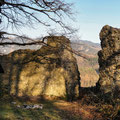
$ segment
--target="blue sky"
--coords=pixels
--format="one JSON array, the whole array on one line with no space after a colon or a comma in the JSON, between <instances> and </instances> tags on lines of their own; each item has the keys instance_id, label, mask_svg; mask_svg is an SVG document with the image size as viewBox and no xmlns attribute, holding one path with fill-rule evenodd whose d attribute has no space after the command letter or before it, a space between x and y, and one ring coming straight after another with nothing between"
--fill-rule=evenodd
<instances>
[{"instance_id":1,"label":"blue sky","mask_svg":"<svg viewBox=\"0 0 120 120\"><path fill-rule=\"evenodd\" d=\"M79 37L80 35L80 39L85 40L91 41L96 43L100 43L99 36L100 31L103 26L107 24L108 25L115 27L120 28L120 0L66 0L66 2L70 2L74 3L74 5L73 10L75 11L75 15L74 16L76 20L76 22L71 24L70 22L69 24L77 28L79 28L78 35ZM35 29L34 29L26 27L27 28L22 28L21 31L25 34L29 35L31 37L38 37L42 35L44 36L46 33L46 29L43 29L44 26L38 25L38 23ZM64 19L67 21L68 21L68 19Z\"/></svg>"},{"instance_id":2,"label":"blue sky","mask_svg":"<svg viewBox=\"0 0 120 120\"><path fill-rule=\"evenodd\" d=\"M83 40L87 40L99 43L100 42L99 37L99 33L102 27L107 24L114 27L120 28L120 0L76 0L77 1L73 0L70 1L75 3L75 9L78 10L77 18L77 24L79 25L80 31L79 29L79 34Z\"/></svg>"}]
</instances>

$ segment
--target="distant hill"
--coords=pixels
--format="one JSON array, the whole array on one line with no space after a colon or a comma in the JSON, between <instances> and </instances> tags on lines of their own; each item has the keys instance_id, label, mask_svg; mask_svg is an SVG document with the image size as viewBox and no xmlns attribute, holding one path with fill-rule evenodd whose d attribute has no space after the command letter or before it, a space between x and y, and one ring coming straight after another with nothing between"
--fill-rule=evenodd
<instances>
[{"instance_id":1,"label":"distant hill","mask_svg":"<svg viewBox=\"0 0 120 120\"><path fill-rule=\"evenodd\" d=\"M72 48L76 50L87 54L96 55L97 53L100 49L100 44L96 43L95 43L88 41L78 40L80 41L71 41L72 45L71 43Z\"/></svg>"},{"instance_id":2,"label":"distant hill","mask_svg":"<svg viewBox=\"0 0 120 120\"><path fill-rule=\"evenodd\" d=\"M88 59L84 59L84 58L77 55L75 55L75 56L77 60L78 65L81 76L81 85L82 87L86 87L95 86L97 81L98 81L99 78L98 73L98 67L99 69L98 62L98 58L97 54L98 52L101 48L100 49L100 44L96 43L95 43L88 41L78 40L80 41L71 41L71 45L74 50L79 52L80 53L85 54L85 55L90 57Z\"/></svg>"}]
</instances>

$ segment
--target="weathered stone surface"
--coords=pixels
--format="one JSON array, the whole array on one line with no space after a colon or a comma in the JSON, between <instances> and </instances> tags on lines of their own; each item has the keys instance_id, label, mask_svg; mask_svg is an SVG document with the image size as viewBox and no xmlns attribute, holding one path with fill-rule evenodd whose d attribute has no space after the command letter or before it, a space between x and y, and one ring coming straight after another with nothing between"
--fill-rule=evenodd
<instances>
[{"instance_id":1,"label":"weathered stone surface","mask_svg":"<svg viewBox=\"0 0 120 120\"><path fill-rule=\"evenodd\" d=\"M70 46L70 41L66 38L62 36L50 36L52 37L47 37L47 44L49 45L43 45L42 48L36 51L32 50L18 50L11 53L5 56L1 57L1 63L4 69L5 73L3 76L2 74L0 79L4 82L1 82L9 86L9 92L11 95L15 95L20 97L25 96L34 97L43 96L47 96L52 97L50 96L61 97L65 97L69 100L73 99L77 93L76 92L76 88L78 93L78 90L80 77L79 79L79 74L77 65L76 60L73 56L72 50Z\"/></svg>"},{"instance_id":2,"label":"weathered stone surface","mask_svg":"<svg viewBox=\"0 0 120 120\"><path fill-rule=\"evenodd\" d=\"M98 52L99 60L100 69L99 67L100 76L99 81L100 88L105 95L107 93L114 96L120 97L119 95L120 89L120 29L114 28L110 26L107 25L103 27L100 33L100 37L102 50L101 50Z\"/></svg>"}]
</instances>

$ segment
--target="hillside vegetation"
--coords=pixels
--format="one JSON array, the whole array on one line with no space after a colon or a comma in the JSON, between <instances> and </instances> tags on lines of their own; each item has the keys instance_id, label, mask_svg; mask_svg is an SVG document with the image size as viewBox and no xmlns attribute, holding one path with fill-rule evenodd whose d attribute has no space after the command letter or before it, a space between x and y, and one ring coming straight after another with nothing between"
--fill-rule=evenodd
<instances>
[{"instance_id":1,"label":"hillside vegetation","mask_svg":"<svg viewBox=\"0 0 120 120\"><path fill-rule=\"evenodd\" d=\"M75 55L75 56L77 60L78 67L80 72L81 82L81 86L84 87L89 87L96 86L96 82L97 82L99 78L98 73L98 67L99 69L98 60L98 56L97 54L100 49L101 49L99 44L90 42L88 41L84 41L80 40L82 41L72 41L71 43L71 47L79 53L86 54L84 55L88 56L88 59L86 59L78 55Z\"/></svg>"}]
</instances>

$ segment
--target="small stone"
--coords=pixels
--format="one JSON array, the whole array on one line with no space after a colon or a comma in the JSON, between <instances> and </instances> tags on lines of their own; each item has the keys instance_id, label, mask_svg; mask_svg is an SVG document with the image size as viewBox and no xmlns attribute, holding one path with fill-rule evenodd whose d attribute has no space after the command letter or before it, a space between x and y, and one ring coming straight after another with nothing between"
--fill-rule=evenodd
<instances>
[{"instance_id":1,"label":"small stone","mask_svg":"<svg viewBox=\"0 0 120 120\"><path fill-rule=\"evenodd\" d=\"M19 108L22 106L18 105L16 106Z\"/></svg>"},{"instance_id":2,"label":"small stone","mask_svg":"<svg viewBox=\"0 0 120 120\"><path fill-rule=\"evenodd\" d=\"M15 102L10 102L15 105L17 103Z\"/></svg>"}]
</instances>

